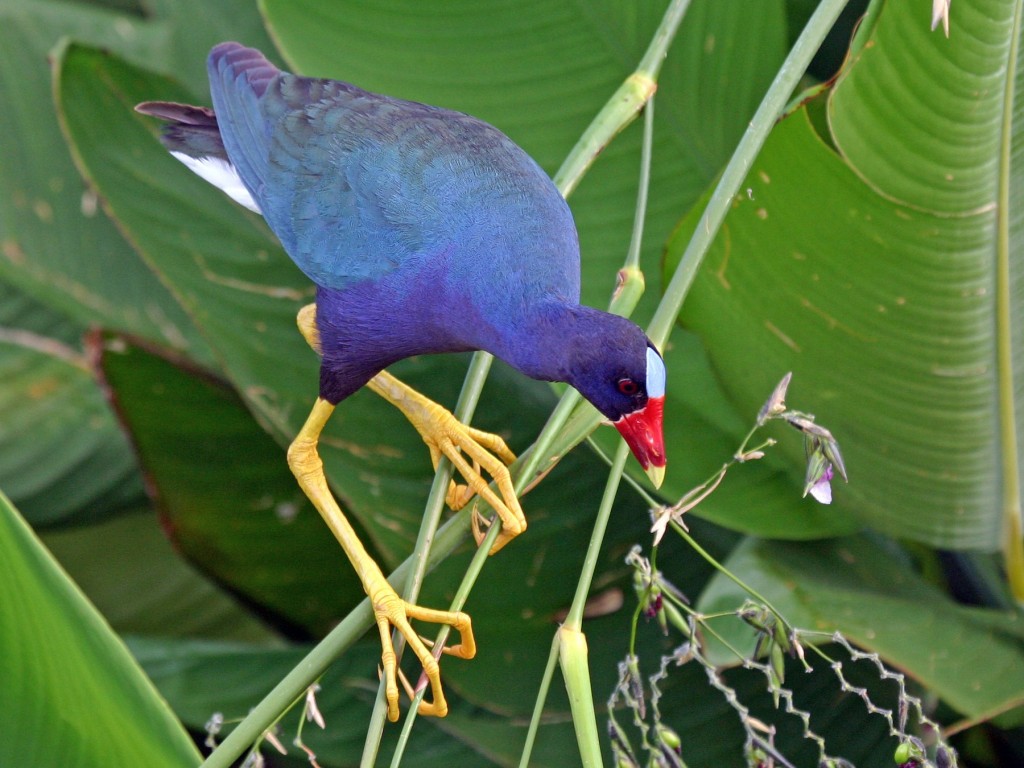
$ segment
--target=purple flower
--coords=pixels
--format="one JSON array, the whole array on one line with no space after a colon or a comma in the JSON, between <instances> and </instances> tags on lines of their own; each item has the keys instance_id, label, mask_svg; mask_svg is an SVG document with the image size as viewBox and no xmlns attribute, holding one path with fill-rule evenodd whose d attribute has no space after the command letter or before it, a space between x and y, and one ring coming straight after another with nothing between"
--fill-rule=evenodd
<instances>
[{"instance_id":1,"label":"purple flower","mask_svg":"<svg viewBox=\"0 0 1024 768\"><path fill-rule=\"evenodd\" d=\"M846 481L847 477L844 464L837 444L827 430L817 428L811 432L805 431L805 446L807 458L807 466L805 478L804 496L810 495L820 503L829 505L832 501L832 491L830 483L836 473Z\"/></svg>"},{"instance_id":2,"label":"purple flower","mask_svg":"<svg viewBox=\"0 0 1024 768\"><path fill-rule=\"evenodd\" d=\"M833 468L829 463L825 471L809 489L810 495L821 504L831 504L832 500L832 491L830 483L833 477Z\"/></svg>"}]
</instances>

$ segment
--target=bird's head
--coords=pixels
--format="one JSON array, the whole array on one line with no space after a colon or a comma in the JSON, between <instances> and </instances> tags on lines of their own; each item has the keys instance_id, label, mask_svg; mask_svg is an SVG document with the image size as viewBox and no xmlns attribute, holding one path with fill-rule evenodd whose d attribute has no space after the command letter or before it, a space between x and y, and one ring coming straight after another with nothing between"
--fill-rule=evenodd
<instances>
[{"instance_id":1,"label":"bird's head","mask_svg":"<svg viewBox=\"0 0 1024 768\"><path fill-rule=\"evenodd\" d=\"M660 486L664 476L666 460L663 437L663 413L666 385L666 369L662 357L640 328L628 320L612 315L602 317L600 333L579 335L573 351L573 364L568 381L601 412L618 430L656 487Z\"/></svg>"}]
</instances>

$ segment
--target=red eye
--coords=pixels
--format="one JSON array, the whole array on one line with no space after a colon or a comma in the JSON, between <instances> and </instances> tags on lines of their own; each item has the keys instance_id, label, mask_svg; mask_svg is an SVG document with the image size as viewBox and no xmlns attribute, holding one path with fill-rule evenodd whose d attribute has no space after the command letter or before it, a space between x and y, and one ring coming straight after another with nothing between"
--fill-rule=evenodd
<instances>
[{"instance_id":1,"label":"red eye","mask_svg":"<svg viewBox=\"0 0 1024 768\"><path fill-rule=\"evenodd\" d=\"M639 386L636 381L629 378L622 378L617 382L618 390L623 394L629 396L637 394L639 390Z\"/></svg>"}]
</instances>

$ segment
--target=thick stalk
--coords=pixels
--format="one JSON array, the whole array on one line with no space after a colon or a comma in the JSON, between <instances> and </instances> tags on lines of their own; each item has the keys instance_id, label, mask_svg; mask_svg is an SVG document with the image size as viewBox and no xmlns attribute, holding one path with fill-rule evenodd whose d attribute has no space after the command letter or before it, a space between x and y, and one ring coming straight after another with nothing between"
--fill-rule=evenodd
<instances>
[{"instance_id":1,"label":"thick stalk","mask_svg":"<svg viewBox=\"0 0 1024 768\"><path fill-rule=\"evenodd\" d=\"M589 595L601 548L629 450L625 443L619 443L599 508L574 598L563 626L558 631L559 645L559 659L569 698L577 740L584 766L596 766L601 764L600 739L590 682L586 639L582 629L583 612Z\"/></svg>"},{"instance_id":2,"label":"thick stalk","mask_svg":"<svg viewBox=\"0 0 1024 768\"><path fill-rule=\"evenodd\" d=\"M637 69L619 87L584 132L554 177L554 181L564 196L568 197L600 153L621 130L628 126L654 93L659 72L664 59L691 0L674 0L666 11Z\"/></svg>"}]
</instances>

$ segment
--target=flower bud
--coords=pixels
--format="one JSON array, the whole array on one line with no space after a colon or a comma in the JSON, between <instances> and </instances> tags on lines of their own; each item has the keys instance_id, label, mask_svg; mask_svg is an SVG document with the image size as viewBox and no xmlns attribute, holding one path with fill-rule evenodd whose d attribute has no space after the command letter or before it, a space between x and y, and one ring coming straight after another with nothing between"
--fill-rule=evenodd
<instances>
[{"instance_id":1,"label":"flower bud","mask_svg":"<svg viewBox=\"0 0 1024 768\"><path fill-rule=\"evenodd\" d=\"M770 654L771 667L774 674L780 684L784 683L785 673L785 666L784 653L782 649L777 643L773 643L771 647Z\"/></svg>"},{"instance_id":2,"label":"flower bud","mask_svg":"<svg viewBox=\"0 0 1024 768\"><path fill-rule=\"evenodd\" d=\"M660 743L678 754L681 752L681 740L679 736L673 729L659 722L656 726L656 735Z\"/></svg>"},{"instance_id":3,"label":"flower bud","mask_svg":"<svg viewBox=\"0 0 1024 768\"><path fill-rule=\"evenodd\" d=\"M921 746L912 739L900 743L897 748L894 754L894 760L900 768L916 768L924 763L924 754Z\"/></svg>"},{"instance_id":4,"label":"flower bud","mask_svg":"<svg viewBox=\"0 0 1024 768\"><path fill-rule=\"evenodd\" d=\"M793 374L789 371L782 379L759 411L757 419L757 425L761 426L769 420L785 412L786 409L785 402L786 393Z\"/></svg>"}]
</instances>

